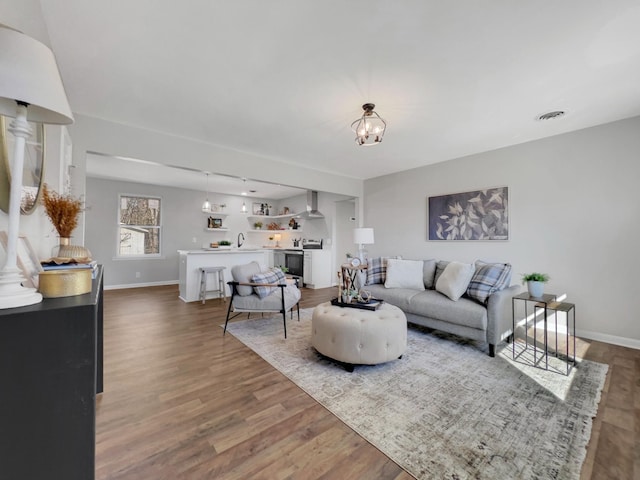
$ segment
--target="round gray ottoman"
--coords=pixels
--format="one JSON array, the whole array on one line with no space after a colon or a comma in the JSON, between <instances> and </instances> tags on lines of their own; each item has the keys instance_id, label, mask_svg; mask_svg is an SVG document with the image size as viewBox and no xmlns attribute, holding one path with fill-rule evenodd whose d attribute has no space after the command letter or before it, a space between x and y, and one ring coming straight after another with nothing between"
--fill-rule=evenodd
<instances>
[{"instance_id":1,"label":"round gray ottoman","mask_svg":"<svg viewBox=\"0 0 640 480\"><path fill-rule=\"evenodd\" d=\"M387 362L399 358L405 353L407 345L407 321L403 312L397 307L384 303L375 311L353 308L333 306L329 301L318 306L313 310L312 321L312 344L318 352L328 357L346 364L347 370L352 371L355 364L372 365Z\"/></svg>"}]
</instances>

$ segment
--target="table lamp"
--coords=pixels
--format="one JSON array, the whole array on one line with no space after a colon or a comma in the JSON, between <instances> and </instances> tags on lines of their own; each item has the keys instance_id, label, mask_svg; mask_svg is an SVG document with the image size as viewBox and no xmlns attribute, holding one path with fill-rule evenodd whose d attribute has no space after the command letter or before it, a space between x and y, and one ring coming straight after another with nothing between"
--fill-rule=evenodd
<instances>
[{"instance_id":1,"label":"table lamp","mask_svg":"<svg viewBox=\"0 0 640 480\"><path fill-rule=\"evenodd\" d=\"M0 114L14 118L8 129L15 137L14 157L11 161L11 183L10 188L6 259L5 263L0 273L0 308L11 308L39 303L43 297L33 288L22 287L22 283L25 279L17 265L17 246L19 231L20 211L25 145L32 133L27 121L54 124L69 124L73 122L73 118L53 53L48 47L20 32L4 25L0 24L0 91Z\"/></svg>"},{"instance_id":2,"label":"table lamp","mask_svg":"<svg viewBox=\"0 0 640 480\"><path fill-rule=\"evenodd\" d=\"M353 231L353 239L354 243L359 245L358 256L363 264L367 259L367 252L364 248L364 244L374 244L374 232L373 228L364 228L355 228Z\"/></svg>"},{"instance_id":3,"label":"table lamp","mask_svg":"<svg viewBox=\"0 0 640 480\"><path fill-rule=\"evenodd\" d=\"M276 242L276 243L275 247L278 248L280 247L279 242L281 239L281 234L277 233L275 235L274 233L274 238Z\"/></svg>"}]
</instances>

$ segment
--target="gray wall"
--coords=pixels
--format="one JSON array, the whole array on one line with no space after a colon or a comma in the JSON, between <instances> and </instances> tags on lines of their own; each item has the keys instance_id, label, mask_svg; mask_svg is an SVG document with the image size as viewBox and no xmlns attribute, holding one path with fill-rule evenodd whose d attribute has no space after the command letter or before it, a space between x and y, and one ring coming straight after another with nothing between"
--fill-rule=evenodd
<instances>
[{"instance_id":1,"label":"gray wall","mask_svg":"<svg viewBox=\"0 0 640 480\"><path fill-rule=\"evenodd\" d=\"M567 301L577 304L577 331L587 337L640 348L640 322L635 303L640 297L638 240L640 236L640 204L637 193L640 174L640 117L626 120L377 178L365 181L364 210L365 225L374 227L376 244L369 247L370 254L383 255L400 254L407 258L432 258L472 262L476 259L510 262L514 269L513 283L520 283L520 274L533 271L547 272L552 277L546 291L568 295ZM494 242L440 242L427 240L427 200L429 196L468 191L503 185L509 187L510 240Z\"/></svg>"},{"instance_id":2,"label":"gray wall","mask_svg":"<svg viewBox=\"0 0 640 480\"><path fill-rule=\"evenodd\" d=\"M253 227L250 215L240 213L243 200L250 211L253 202L266 202L266 199L208 193L211 203L225 203L227 216L223 221L223 226L230 229L226 232L205 232L207 215L200 212L201 206L206 196L205 192L87 177L85 246L91 250L94 259L105 266L105 286L110 287L122 287L177 283L178 277L178 249L197 249L207 245L211 242L226 239L235 243L240 232L246 234L245 246L261 247L269 244L268 237L272 232L265 230L261 232L249 232ZM119 194L127 194L157 196L162 199L162 221L161 258L125 259L116 259L118 206ZM325 215L325 219L305 221L302 230L282 231L281 247L292 247L292 238L323 238L327 244L332 243L335 235L334 220L336 202L342 200L344 196L319 192L319 208ZM281 206L288 206L292 212L300 212L306 208L306 195L301 195L278 201L269 201L277 212Z\"/></svg>"},{"instance_id":3,"label":"gray wall","mask_svg":"<svg viewBox=\"0 0 640 480\"><path fill-rule=\"evenodd\" d=\"M105 286L145 285L152 284L176 283L178 279L178 249L197 249L211 242L226 239L236 242L238 232L246 232L249 227L246 216L240 213L242 197L214 194L207 195L212 203L227 203L225 211L230 214L223 222L223 226L230 228L228 232L205 232L207 215L201 213L201 206L205 199L206 193L184 189L91 178L87 178L86 213L86 237L85 246L91 250L94 259L105 265ZM162 199L162 233L161 258L115 260L117 241L118 198L119 194L131 194L157 196ZM254 201L261 201L261 199L244 198L248 206ZM136 272L140 272L140 277L136 278Z\"/></svg>"}]
</instances>

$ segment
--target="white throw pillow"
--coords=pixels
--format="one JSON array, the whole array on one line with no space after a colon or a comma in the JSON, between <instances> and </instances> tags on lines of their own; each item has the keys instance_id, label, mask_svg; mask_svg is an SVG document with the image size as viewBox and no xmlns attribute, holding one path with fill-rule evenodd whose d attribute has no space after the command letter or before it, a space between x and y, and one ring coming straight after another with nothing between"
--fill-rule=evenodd
<instances>
[{"instance_id":1,"label":"white throw pillow","mask_svg":"<svg viewBox=\"0 0 640 480\"><path fill-rule=\"evenodd\" d=\"M424 290L423 269L424 261L393 259L389 258L387 261L385 288L406 288L420 290Z\"/></svg>"},{"instance_id":2,"label":"white throw pillow","mask_svg":"<svg viewBox=\"0 0 640 480\"><path fill-rule=\"evenodd\" d=\"M465 292L474 274L475 270L474 264L467 264L453 261L448 264L438 279L435 287L437 291L445 295L456 302Z\"/></svg>"}]
</instances>

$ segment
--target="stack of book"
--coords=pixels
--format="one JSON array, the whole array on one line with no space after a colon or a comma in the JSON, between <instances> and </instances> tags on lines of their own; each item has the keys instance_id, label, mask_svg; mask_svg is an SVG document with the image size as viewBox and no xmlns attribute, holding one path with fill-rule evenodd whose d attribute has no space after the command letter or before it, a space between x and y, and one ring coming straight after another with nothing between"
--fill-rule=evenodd
<instances>
[{"instance_id":1,"label":"stack of book","mask_svg":"<svg viewBox=\"0 0 640 480\"><path fill-rule=\"evenodd\" d=\"M96 274L97 266L97 262L94 260L80 261L72 260L71 262L65 263L58 263L54 261L46 261L41 263L42 267L44 271L55 270L87 269L92 269L92 278L95 278Z\"/></svg>"}]
</instances>

